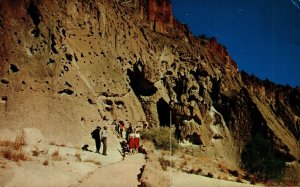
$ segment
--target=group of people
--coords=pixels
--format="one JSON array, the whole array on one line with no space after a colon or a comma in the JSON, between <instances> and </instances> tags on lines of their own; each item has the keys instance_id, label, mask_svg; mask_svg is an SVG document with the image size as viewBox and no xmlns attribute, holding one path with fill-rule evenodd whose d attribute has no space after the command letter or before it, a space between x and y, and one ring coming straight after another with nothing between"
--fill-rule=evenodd
<instances>
[{"instance_id":1,"label":"group of people","mask_svg":"<svg viewBox=\"0 0 300 187\"><path fill-rule=\"evenodd\" d=\"M91 134L93 139L95 139L96 149L96 153L99 153L100 155L101 141L103 145L103 149L102 154L106 156L107 155L106 150L107 152L107 126L104 126L102 131L101 132L101 128L102 127L98 126L97 127Z\"/></svg>"},{"instance_id":2,"label":"group of people","mask_svg":"<svg viewBox=\"0 0 300 187\"><path fill-rule=\"evenodd\" d=\"M118 134L123 140L121 144L122 148L124 146L128 147L128 152L133 154L137 152L140 152L144 153L145 151L140 144L140 135L139 130L140 132L140 125L135 128L133 128L131 124L130 124L128 128L126 128L124 122L122 121L117 122L117 120L113 121L112 125L115 125L115 129ZM104 126L102 131L100 126L96 126L98 127L91 133L92 137L95 141L96 147L96 153L100 154L101 142L103 145L103 150L102 154L107 156L107 126ZM87 149L88 144L84 146L87 146L82 148L84 150L91 151Z\"/></svg>"},{"instance_id":3,"label":"group of people","mask_svg":"<svg viewBox=\"0 0 300 187\"><path fill-rule=\"evenodd\" d=\"M140 135L139 131L140 127L138 126L135 128L133 128L131 124L130 124L128 128L126 129L125 125L123 121L119 121L119 123L115 122L115 129L119 134L121 138L126 140L126 142L129 147L129 151L130 153L134 153L137 152L140 147Z\"/></svg>"}]
</instances>

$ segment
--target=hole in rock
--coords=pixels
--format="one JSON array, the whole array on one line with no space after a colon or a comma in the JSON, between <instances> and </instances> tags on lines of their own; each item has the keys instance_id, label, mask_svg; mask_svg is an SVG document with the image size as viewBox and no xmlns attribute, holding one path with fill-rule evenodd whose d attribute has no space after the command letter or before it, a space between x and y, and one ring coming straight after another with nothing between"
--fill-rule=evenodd
<instances>
[{"instance_id":1,"label":"hole in rock","mask_svg":"<svg viewBox=\"0 0 300 187\"><path fill-rule=\"evenodd\" d=\"M134 92L137 96L151 96L155 94L157 90L157 89L152 82L148 81L144 76L144 73L139 71L137 67L135 65L134 70L134 71L129 70L128 68L127 73L127 74L129 77L130 81L130 85Z\"/></svg>"},{"instance_id":2,"label":"hole in rock","mask_svg":"<svg viewBox=\"0 0 300 187\"><path fill-rule=\"evenodd\" d=\"M88 98L88 102L93 105L96 104L92 99Z\"/></svg>"},{"instance_id":3,"label":"hole in rock","mask_svg":"<svg viewBox=\"0 0 300 187\"><path fill-rule=\"evenodd\" d=\"M65 83L68 87L72 87L72 85L70 83L66 82Z\"/></svg>"},{"instance_id":4,"label":"hole in rock","mask_svg":"<svg viewBox=\"0 0 300 187\"><path fill-rule=\"evenodd\" d=\"M74 92L72 90L68 89L65 89L57 92L60 94L66 93L68 95L72 95Z\"/></svg>"},{"instance_id":5,"label":"hole in rock","mask_svg":"<svg viewBox=\"0 0 300 187\"><path fill-rule=\"evenodd\" d=\"M38 28L34 28L33 30L32 28L31 35L32 33L34 37L39 37L40 33L40 30Z\"/></svg>"},{"instance_id":6,"label":"hole in rock","mask_svg":"<svg viewBox=\"0 0 300 187\"><path fill-rule=\"evenodd\" d=\"M112 108L107 106L105 108L106 111L112 111Z\"/></svg>"},{"instance_id":7,"label":"hole in rock","mask_svg":"<svg viewBox=\"0 0 300 187\"><path fill-rule=\"evenodd\" d=\"M8 97L7 96L3 96L1 97L2 101L7 101L8 99Z\"/></svg>"},{"instance_id":8,"label":"hole in rock","mask_svg":"<svg viewBox=\"0 0 300 187\"><path fill-rule=\"evenodd\" d=\"M113 102L112 101L107 99L108 100L104 100L104 103L108 105L113 105Z\"/></svg>"},{"instance_id":9,"label":"hole in rock","mask_svg":"<svg viewBox=\"0 0 300 187\"><path fill-rule=\"evenodd\" d=\"M190 142L196 145L200 145L203 144L201 140L200 135L199 135L195 132L191 135L187 135L187 140L188 138Z\"/></svg>"},{"instance_id":10,"label":"hole in rock","mask_svg":"<svg viewBox=\"0 0 300 187\"><path fill-rule=\"evenodd\" d=\"M31 2L28 7L27 10L27 12L30 16L32 20L36 27L39 25L41 17L40 12L37 6L32 2Z\"/></svg>"},{"instance_id":11,"label":"hole in rock","mask_svg":"<svg viewBox=\"0 0 300 187\"><path fill-rule=\"evenodd\" d=\"M68 66L64 65L64 67L63 67L65 71L69 71L69 70Z\"/></svg>"},{"instance_id":12,"label":"hole in rock","mask_svg":"<svg viewBox=\"0 0 300 187\"><path fill-rule=\"evenodd\" d=\"M51 37L51 49L54 54L58 54L58 52L56 48L55 47L56 43L56 39L54 34L52 34Z\"/></svg>"},{"instance_id":13,"label":"hole in rock","mask_svg":"<svg viewBox=\"0 0 300 187\"><path fill-rule=\"evenodd\" d=\"M72 61L73 57L72 55L67 53L66 55L66 59L69 61Z\"/></svg>"},{"instance_id":14,"label":"hole in rock","mask_svg":"<svg viewBox=\"0 0 300 187\"><path fill-rule=\"evenodd\" d=\"M4 84L9 84L9 81L5 79L1 79L1 83Z\"/></svg>"},{"instance_id":15,"label":"hole in rock","mask_svg":"<svg viewBox=\"0 0 300 187\"><path fill-rule=\"evenodd\" d=\"M18 72L19 70L19 69L15 64L11 64L10 66L10 70L14 73Z\"/></svg>"},{"instance_id":16,"label":"hole in rock","mask_svg":"<svg viewBox=\"0 0 300 187\"><path fill-rule=\"evenodd\" d=\"M122 101L115 101L115 104L118 105L124 105L124 102Z\"/></svg>"},{"instance_id":17,"label":"hole in rock","mask_svg":"<svg viewBox=\"0 0 300 187\"><path fill-rule=\"evenodd\" d=\"M165 101L161 98L157 103L157 109L160 125L161 126L168 126L169 128L170 124L170 108L167 102Z\"/></svg>"},{"instance_id":18,"label":"hole in rock","mask_svg":"<svg viewBox=\"0 0 300 187\"><path fill-rule=\"evenodd\" d=\"M48 63L51 64L55 63L55 60L51 58L50 58Z\"/></svg>"}]
</instances>

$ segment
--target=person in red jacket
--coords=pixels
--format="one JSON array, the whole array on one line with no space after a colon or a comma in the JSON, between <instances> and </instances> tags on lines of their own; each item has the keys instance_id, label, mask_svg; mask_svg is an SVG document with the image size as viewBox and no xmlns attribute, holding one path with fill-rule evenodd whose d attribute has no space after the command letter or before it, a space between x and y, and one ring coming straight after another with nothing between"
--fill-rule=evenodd
<instances>
[{"instance_id":1,"label":"person in red jacket","mask_svg":"<svg viewBox=\"0 0 300 187\"><path fill-rule=\"evenodd\" d=\"M137 129L134 135L134 146L135 152L137 152L140 146L140 134L138 130Z\"/></svg>"},{"instance_id":2,"label":"person in red jacket","mask_svg":"<svg viewBox=\"0 0 300 187\"><path fill-rule=\"evenodd\" d=\"M133 153L133 150L135 147L134 135L135 135L133 131L132 130L128 136L129 147L130 153Z\"/></svg>"}]
</instances>

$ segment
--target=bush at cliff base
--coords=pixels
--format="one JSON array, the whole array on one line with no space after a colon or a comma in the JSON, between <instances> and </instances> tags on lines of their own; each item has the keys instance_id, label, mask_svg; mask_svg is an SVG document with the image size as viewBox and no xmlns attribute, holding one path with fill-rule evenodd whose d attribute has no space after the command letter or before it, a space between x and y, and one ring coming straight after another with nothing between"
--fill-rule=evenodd
<instances>
[{"instance_id":1,"label":"bush at cliff base","mask_svg":"<svg viewBox=\"0 0 300 187\"><path fill-rule=\"evenodd\" d=\"M282 178L284 173L285 168L285 164L284 160L280 158L275 156L271 142L267 139L260 133L259 133L255 136L248 142L243 151L241 159L242 159L242 165L249 173L254 175L259 179L263 180L272 179L276 179L278 180Z\"/></svg>"},{"instance_id":2,"label":"bush at cliff base","mask_svg":"<svg viewBox=\"0 0 300 187\"><path fill-rule=\"evenodd\" d=\"M143 131L142 130L141 137L142 139L146 139L154 143L154 144L157 149L170 150L170 145L171 147L171 148L174 152L177 148L178 150L178 144L173 134L172 131L170 136L170 128L166 127L160 127L158 128L153 128Z\"/></svg>"}]
</instances>

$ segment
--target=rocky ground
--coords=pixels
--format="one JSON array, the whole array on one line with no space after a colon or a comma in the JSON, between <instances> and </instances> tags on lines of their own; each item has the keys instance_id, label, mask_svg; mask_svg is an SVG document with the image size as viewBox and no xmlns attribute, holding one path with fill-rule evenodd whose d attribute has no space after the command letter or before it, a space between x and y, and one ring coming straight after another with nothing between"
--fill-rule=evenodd
<instances>
[{"instance_id":1,"label":"rocky ground","mask_svg":"<svg viewBox=\"0 0 300 187\"><path fill-rule=\"evenodd\" d=\"M187 168L192 166L183 166L183 168L168 165L163 166L162 161L157 157L162 157L172 159L177 162L181 162L177 154L170 157L167 151L150 151L148 155L140 153L126 155L124 159L119 152L121 148L119 143L121 139L118 139L112 127L109 131L108 152L108 157L101 154L94 153L93 145L90 147L92 152L86 151L82 151L80 147L76 147L52 141L48 142L38 129L28 128L15 133L8 130L1 130L1 135L0 180L0 186L73 186L137 186L141 185L154 186L196 186L200 184L207 186L247 186L247 184L233 182L236 178L216 178L223 171L212 170L202 162L197 164L204 168L202 173L188 173ZM186 162L193 165L192 158L185 158ZM205 172L209 172L214 176L205 177ZM146 143L147 147L151 148L151 144ZM250 183L246 181L239 181L245 183ZM222 180L218 179L225 179L228 181Z\"/></svg>"}]
</instances>

